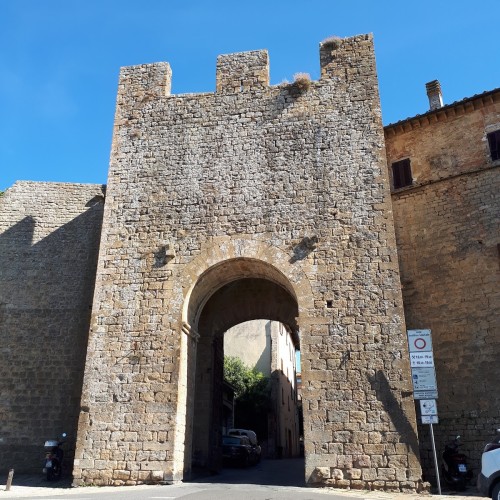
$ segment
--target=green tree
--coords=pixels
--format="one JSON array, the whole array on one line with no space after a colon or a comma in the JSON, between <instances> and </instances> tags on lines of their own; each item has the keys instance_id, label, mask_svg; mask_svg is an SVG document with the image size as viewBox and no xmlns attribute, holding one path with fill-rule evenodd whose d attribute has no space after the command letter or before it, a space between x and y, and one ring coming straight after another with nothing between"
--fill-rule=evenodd
<instances>
[{"instance_id":1,"label":"green tree","mask_svg":"<svg viewBox=\"0 0 500 500\"><path fill-rule=\"evenodd\" d=\"M228 356L224 357L224 379L234 387L235 391L235 426L239 428L245 428L255 430L258 435L263 437L267 435L267 417L270 406L270 384L269 379L262 373L245 365L239 358Z\"/></svg>"}]
</instances>

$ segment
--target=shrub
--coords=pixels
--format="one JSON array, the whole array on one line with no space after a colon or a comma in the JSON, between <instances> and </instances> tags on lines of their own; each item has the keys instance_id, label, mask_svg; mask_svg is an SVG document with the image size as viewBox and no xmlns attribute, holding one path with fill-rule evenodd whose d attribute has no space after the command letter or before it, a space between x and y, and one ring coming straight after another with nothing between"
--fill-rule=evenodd
<instances>
[{"instance_id":1,"label":"shrub","mask_svg":"<svg viewBox=\"0 0 500 500\"><path fill-rule=\"evenodd\" d=\"M309 74L307 73L296 73L294 76L294 85L301 91L307 91L309 88L311 84L311 78Z\"/></svg>"},{"instance_id":2,"label":"shrub","mask_svg":"<svg viewBox=\"0 0 500 500\"><path fill-rule=\"evenodd\" d=\"M336 49L340 46L341 40L341 38L337 36L331 36L326 38L321 42L321 46L327 48Z\"/></svg>"}]
</instances>

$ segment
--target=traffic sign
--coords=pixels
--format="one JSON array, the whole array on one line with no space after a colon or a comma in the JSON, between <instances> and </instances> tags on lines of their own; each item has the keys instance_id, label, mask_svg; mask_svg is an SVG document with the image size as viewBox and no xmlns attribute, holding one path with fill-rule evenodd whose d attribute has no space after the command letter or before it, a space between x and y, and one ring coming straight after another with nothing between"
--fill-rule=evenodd
<instances>
[{"instance_id":1,"label":"traffic sign","mask_svg":"<svg viewBox=\"0 0 500 500\"><path fill-rule=\"evenodd\" d=\"M410 365L413 369L413 367L434 367L433 352L410 352Z\"/></svg>"},{"instance_id":2,"label":"traffic sign","mask_svg":"<svg viewBox=\"0 0 500 500\"><path fill-rule=\"evenodd\" d=\"M426 366L422 367L414 367L412 370L412 378L414 391L420 391L437 390L437 385L434 367L429 367Z\"/></svg>"},{"instance_id":3,"label":"traffic sign","mask_svg":"<svg viewBox=\"0 0 500 500\"><path fill-rule=\"evenodd\" d=\"M438 391L436 390L430 390L426 391L414 391L414 399L416 400L429 399L438 399Z\"/></svg>"},{"instance_id":4,"label":"traffic sign","mask_svg":"<svg viewBox=\"0 0 500 500\"><path fill-rule=\"evenodd\" d=\"M408 344L410 353L415 352L432 352L432 347L431 330L427 329L422 329L420 330L408 330Z\"/></svg>"},{"instance_id":5,"label":"traffic sign","mask_svg":"<svg viewBox=\"0 0 500 500\"><path fill-rule=\"evenodd\" d=\"M422 424L438 424L439 422L438 416L436 415L426 415L428 416L423 415L421 416Z\"/></svg>"},{"instance_id":6,"label":"traffic sign","mask_svg":"<svg viewBox=\"0 0 500 500\"><path fill-rule=\"evenodd\" d=\"M426 329L407 330L410 363L415 400L420 400L437 399L438 395L432 347L431 330Z\"/></svg>"},{"instance_id":7,"label":"traffic sign","mask_svg":"<svg viewBox=\"0 0 500 500\"><path fill-rule=\"evenodd\" d=\"M436 400L432 399L427 399L429 400L420 400L420 404L421 412L422 416L435 415L437 415L437 409Z\"/></svg>"}]
</instances>

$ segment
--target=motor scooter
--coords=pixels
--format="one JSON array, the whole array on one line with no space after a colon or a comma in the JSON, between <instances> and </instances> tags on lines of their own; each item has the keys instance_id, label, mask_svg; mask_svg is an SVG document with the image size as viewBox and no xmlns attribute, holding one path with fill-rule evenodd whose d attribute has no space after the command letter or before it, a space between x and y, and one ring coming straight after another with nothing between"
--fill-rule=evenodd
<instances>
[{"instance_id":1,"label":"motor scooter","mask_svg":"<svg viewBox=\"0 0 500 500\"><path fill-rule=\"evenodd\" d=\"M61 447L64 443L67 435L64 432L61 436L62 440L47 440L44 445L45 449L45 460L43 469L43 473L46 474L48 481L57 480L61 478L64 453Z\"/></svg>"},{"instance_id":2,"label":"motor scooter","mask_svg":"<svg viewBox=\"0 0 500 500\"><path fill-rule=\"evenodd\" d=\"M466 489L466 484L472 477L472 470L470 470L467 464L467 458L464 454L459 452L460 440L459 434L455 439L445 445L445 449L442 455L441 471L444 482L457 491L462 491Z\"/></svg>"},{"instance_id":3,"label":"motor scooter","mask_svg":"<svg viewBox=\"0 0 500 500\"><path fill-rule=\"evenodd\" d=\"M494 500L500 500L500 429L497 429L495 437L485 445L481 459L481 471L478 477L477 485L478 489L483 495L491 497Z\"/></svg>"}]
</instances>

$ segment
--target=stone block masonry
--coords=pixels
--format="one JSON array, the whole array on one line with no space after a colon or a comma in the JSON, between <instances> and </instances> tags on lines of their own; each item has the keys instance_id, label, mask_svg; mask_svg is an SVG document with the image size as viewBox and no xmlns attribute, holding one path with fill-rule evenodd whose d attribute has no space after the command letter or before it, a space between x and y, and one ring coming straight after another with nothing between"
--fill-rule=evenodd
<instances>
[{"instance_id":1,"label":"stone block masonry","mask_svg":"<svg viewBox=\"0 0 500 500\"><path fill-rule=\"evenodd\" d=\"M492 437L499 423L500 395L497 389L500 372L499 357L500 301L499 246L500 242L500 160L492 160L486 134L500 129L500 90L496 89L430 112L424 115L385 127L388 165L405 158L410 160L413 181L410 186L392 192L394 215L407 327L412 328L432 328L432 334L439 395L438 406L440 421L434 428L437 447L441 450L455 435L461 435L462 448L475 472L480 471L480 461L485 442ZM434 479L431 444L426 425L419 429L422 462L426 478Z\"/></svg>"},{"instance_id":2,"label":"stone block masonry","mask_svg":"<svg viewBox=\"0 0 500 500\"><path fill-rule=\"evenodd\" d=\"M69 440L65 446L68 466L72 461L76 437L76 431L88 333L104 200L103 185L93 185L31 182L17 182L0 197L0 462L3 472L12 466L16 471L40 473L45 439L54 439L66 431Z\"/></svg>"},{"instance_id":3,"label":"stone block masonry","mask_svg":"<svg viewBox=\"0 0 500 500\"><path fill-rule=\"evenodd\" d=\"M220 356L220 344L208 336L240 321L264 317L283 321L299 335L301 342L307 484L412 491L419 488L421 473L405 336L405 329L372 41L371 36L363 35L320 46L321 78L304 90L292 84L269 86L267 52L259 51L221 56L217 64L217 90L208 94L170 95L170 65L163 63L125 68L121 70L108 184L80 414L74 476L76 484L130 484L177 481L188 476L190 469L195 383L198 401L214 404L216 362L204 356L195 377L196 355ZM245 283L261 290L281 290L283 300L261 302L257 297L237 304L231 297L245 297ZM216 412L195 415L210 436ZM237 285L240 295L224 292Z\"/></svg>"}]
</instances>

